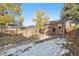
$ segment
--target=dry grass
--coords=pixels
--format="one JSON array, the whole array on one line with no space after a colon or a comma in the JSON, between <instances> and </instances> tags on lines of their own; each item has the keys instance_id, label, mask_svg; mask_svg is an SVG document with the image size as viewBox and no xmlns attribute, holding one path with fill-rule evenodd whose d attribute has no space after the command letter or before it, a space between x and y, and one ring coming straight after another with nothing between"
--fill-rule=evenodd
<instances>
[{"instance_id":1,"label":"dry grass","mask_svg":"<svg viewBox=\"0 0 79 59\"><path fill-rule=\"evenodd\" d=\"M25 37L20 34L21 35L17 35L13 36L8 34L1 34L0 41L0 47L6 45L10 44L14 44L19 43L24 41L28 41L29 39Z\"/></svg>"}]
</instances>

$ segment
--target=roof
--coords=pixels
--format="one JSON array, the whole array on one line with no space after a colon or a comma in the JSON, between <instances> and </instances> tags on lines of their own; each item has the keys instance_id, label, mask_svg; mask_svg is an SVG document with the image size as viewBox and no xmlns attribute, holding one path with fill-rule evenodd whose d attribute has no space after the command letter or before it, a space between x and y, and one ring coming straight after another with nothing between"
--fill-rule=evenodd
<instances>
[{"instance_id":1,"label":"roof","mask_svg":"<svg viewBox=\"0 0 79 59\"><path fill-rule=\"evenodd\" d=\"M32 28L36 27L33 25L31 26L22 27L22 29Z\"/></svg>"}]
</instances>

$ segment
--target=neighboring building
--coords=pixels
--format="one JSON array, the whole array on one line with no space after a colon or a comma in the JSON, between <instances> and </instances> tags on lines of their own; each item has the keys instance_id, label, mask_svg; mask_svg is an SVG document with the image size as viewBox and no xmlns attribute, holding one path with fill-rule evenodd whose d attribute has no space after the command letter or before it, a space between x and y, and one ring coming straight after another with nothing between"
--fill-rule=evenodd
<instances>
[{"instance_id":1,"label":"neighboring building","mask_svg":"<svg viewBox=\"0 0 79 59\"><path fill-rule=\"evenodd\" d=\"M65 31L65 27L64 29L65 26L63 22L55 21L50 21L49 26L48 36L49 35L64 35Z\"/></svg>"}]
</instances>

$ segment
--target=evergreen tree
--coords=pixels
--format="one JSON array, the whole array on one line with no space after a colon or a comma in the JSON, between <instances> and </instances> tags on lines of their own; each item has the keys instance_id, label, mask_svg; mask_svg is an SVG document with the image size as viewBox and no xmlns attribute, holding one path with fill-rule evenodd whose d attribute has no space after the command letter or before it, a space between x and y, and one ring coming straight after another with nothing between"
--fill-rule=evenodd
<instances>
[{"instance_id":1,"label":"evergreen tree","mask_svg":"<svg viewBox=\"0 0 79 59\"><path fill-rule=\"evenodd\" d=\"M79 4L77 3L65 3L63 9L61 11L61 15L62 13L61 18L64 18L66 20L70 19L75 17L75 18L79 19Z\"/></svg>"},{"instance_id":2,"label":"evergreen tree","mask_svg":"<svg viewBox=\"0 0 79 59\"><path fill-rule=\"evenodd\" d=\"M72 26L75 28L73 29L78 28L79 28L77 25L78 25L79 25L78 20L79 22L79 4L77 3L65 3L63 9L61 11L61 19L62 21L66 20L64 21L71 20L76 24L76 25Z\"/></svg>"}]
</instances>

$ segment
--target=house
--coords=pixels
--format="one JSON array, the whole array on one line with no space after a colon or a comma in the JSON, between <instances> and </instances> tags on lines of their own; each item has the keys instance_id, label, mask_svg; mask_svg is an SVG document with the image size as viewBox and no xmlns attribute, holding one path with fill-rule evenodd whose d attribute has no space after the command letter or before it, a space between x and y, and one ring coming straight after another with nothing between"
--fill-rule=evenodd
<instances>
[{"instance_id":1,"label":"house","mask_svg":"<svg viewBox=\"0 0 79 59\"><path fill-rule=\"evenodd\" d=\"M47 25L49 25L48 30L49 28L48 32L48 35L64 35L65 31L65 27L64 22L56 21L49 21L51 22Z\"/></svg>"}]
</instances>

